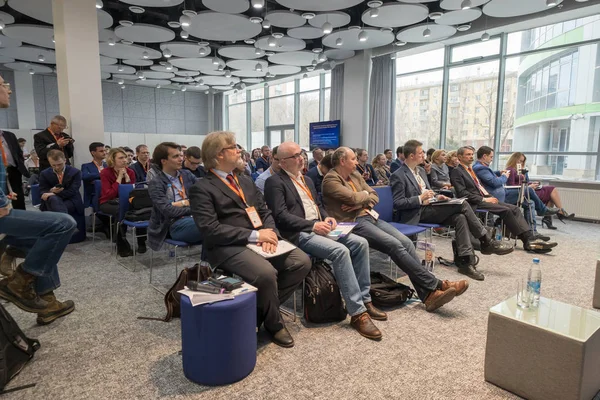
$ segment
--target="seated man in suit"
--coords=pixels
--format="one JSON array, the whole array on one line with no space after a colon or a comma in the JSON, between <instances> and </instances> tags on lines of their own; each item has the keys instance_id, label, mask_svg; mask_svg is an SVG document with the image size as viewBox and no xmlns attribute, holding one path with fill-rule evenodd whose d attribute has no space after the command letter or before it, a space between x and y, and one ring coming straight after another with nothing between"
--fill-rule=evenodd
<instances>
[{"instance_id":1,"label":"seated man in suit","mask_svg":"<svg viewBox=\"0 0 600 400\"><path fill-rule=\"evenodd\" d=\"M71 214L83 214L84 210L83 203L79 191L82 181L81 172L77 169L66 164L66 159L64 153L59 150L51 150L47 155L51 168L41 171L40 176L39 187L42 201L40 207L41 211L52 211Z\"/></svg>"},{"instance_id":2,"label":"seated man in suit","mask_svg":"<svg viewBox=\"0 0 600 400\"><path fill-rule=\"evenodd\" d=\"M201 178L205 176L206 172L202 164L201 155L201 151L199 147L195 146L190 146L187 150L184 157L183 169L190 171L196 178Z\"/></svg>"},{"instance_id":3,"label":"seated man in suit","mask_svg":"<svg viewBox=\"0 0 600 400\"><path fill-rule=\"evenodd\" d=\"M525 250L538 253L546 253L551 251L551 249L557 245L555 242L545 242L535 238L523 216L519 208L513 205L501 202L496 198L490 195L487 191L481 184L471 166L474 152L472 148L468 147L460 147L457 152L459 164L451 173L451 182L456 191L457 197L466 197L468 201L474 209L483 209L501 217L510 233L518 238L523 242L523 246Z\"/></svg>"},{"instance_id":4,"label":"seated man in suit","mask_svg":"<svg viewBox=\"0 0 600 400\"><path fill-rule=\"evenodd\" d=\"M265 171L260 174L255 181L255 185L264 196L264 189L266 180L276 173L280 171L279 159L277 154L278 152L278 146L274 147L272 152L273 156L271 161L273 161L271 165L266 167Z\"/></svg>"},{"instance_id":5,"label":"seated man in suit","mask_svg":"<svg viewBox=\"0 0 600 400\"><path fill-rule=\"evenodd\" d=\"M130 164L130 168L134 170L136 179L136 183L139 182L147 182L147 174L150 168L150 155L148 147L144 144L140 144L135 148L136 154L137 162Z\"/></svg>"},{"instance_id":6,"label":"seated man in suit","mask_svg":"<svg viewBox=\"0 0 600 400\"><path fill-rule=\"evenodd\" d=\"M468 287L468 281L462 280L457 282L441 281L423 267L416 253L415 248L411 240L401 233L395 228L379 218L378 213L372 209L378 203L379 199L375 190L368 186L360 174L356 171L357 159L353 150L346 147L340 147L333 153L332 160L334 168L326 175L323 181L323 197L326 209L330 216L341 222L356 222L353 233L366 239L370 247L390 256L397 266L408 275L420 299L425 305L426 311L433 312L465 291Z\"/></svg>"},{"instance_id":7,"label":"seated man in suit","mask_svg":"<svg viewBox=\"0 0 600 400\"><path fill-rule=\"evenodd\" d=\"M313 151L313 160L309 163L308 168L309 170L319 165L321 162L324 156L324 152L323 150L319 148L315 148Z\"/></svg>"},{"instance_id":8,"label":"seated man in suit","mask_svg":"<svg viewBox=\"0 0 600 400\"><path fill-rule=\"evenodd\" d=\"M313 168L312 168L307 172L306 176L310 178L313 182L316 188L317 194L321 195L322 189L322 182L324 177L332 167L331 160L331 155L329 154L322 158L319 164Z\"/></svg>"},{"instance_id":9,"label":"seated man in suit","mask_svg":"<svg viewBox=\"0 0 600 400\"><path fill-rule=\"evenodd\" d=\"M390 165L390 171L392 174L404 164L403 146L399 146L396 150L397 157L396 160L392 161Z\"/></svg>"},{"instance_id":10,"label":"seated man in suit","mask_svg":"<svg viewBox=\"0 0 600 400\"><path fill-rule=\"evenodd\" d=\"M303 164L300 145L292 142L284 142L278 149L281 170L266 181L265 188L265 198L276 224L282 236L310 255L331 261L336 279L345 302L347 310L351 317L351 324L362 336L377 340L383 336L370 319L387 320L387 315L373 306L369 292L370 286L369 248L366 239L350 234L335 241L327 236L337 225L337 221L329 216L322 206L311 179L300 174Z\"/></svg>"},{"instance_id":11,"label":"seated man in suit","mask_svg":"<svg viewBox=\"0 0 600 400\"><path fill-rule=\"evenodd\" d=\"M408 140L403 147L405 162L390 178L394 202L394 209L398 222L416 225L420 223L432 223L455 226L456 232L456 241L459 257L455 262L458 268L458 272L477 280L484 280L483 274L476 269L475 264L474 250L471 241L471 235L480 240L482 254L507 254L513 251L513 247L507 243L498 242L490 238L486 228L482 225L470 206L466 201L461 204L431 205L431 201L434 197L437 201L450 200L446 196L440 195L436 197L429 184L424 170L418 165L422 163L425 154L422 147L422 143L416 140Z\"/></svg>"},{"instance_id":12,"label":"seated man in suit","mask_svg":"<svg viewBox=\"0 0 600 400\"><path fill-rule=\"evenodd\" d=\"M292 336L286 328L278 307L289 298L311 269L311 262L308 256L299 249L267 259L245 246L250 243L260 244L266 253L275 253L280 236L270 211L265 205L263 197L249 177L243 175L238 177L232 175L242 151L237 148L234 134L230 132L214 132L206 136L202 144L202 153L207 173L206 177L197 181L190 189L190 199L192 215L202 236L208 260L213 268L219 267L226 271L237 275L258 288L257 303L257 327L264 322L265 328L272 336L274 343L284 347L292 347L294 343Z\"/></svg>"},{"instance_id":13,"label":"seated man in suit","mask_svg":"<svg viewBox=\"0 0 600 400\"><path fill-rule=\"evenodd\" d=\"M155 251L159 251L168 235L175 240L191 243L196 243L201 241L200 233L192 217L188 196L189 191L196 179L190 171L183 169L181 161L182 157L180 148L177 144L170 142L163 142L156 146L153 153L153 159L156 165L162 172L148 183L148 190L153 206L148 231L149 246Z\"/></svg>"},{"instance_id":14,"label":"seated man in suit","mask_svg":"<svg viewBox=\"0 0 600 400\"><path fill-rule=\"evenodd\" d=\"M93 158L92 162L83 164L81 169L84 188L84 207L91 207L94 193L94 181L100 179L100 172L108 166L104 160L106 156L105 145L99 142L94 142L89 145L89 151Z\"/></svg>"},{"instance_id":15,"label":"seated man in suit","mask_svg":"<svg viewBox=\"0 0 600 400\"><path fill-rule=\"evenodd\" d=\"M266 172L269 167L272 164L271 153L270 147L265 145L261 147L261 157L259 157L256 161L256 172L261 173Z\"/></svg>"}]
</instances>

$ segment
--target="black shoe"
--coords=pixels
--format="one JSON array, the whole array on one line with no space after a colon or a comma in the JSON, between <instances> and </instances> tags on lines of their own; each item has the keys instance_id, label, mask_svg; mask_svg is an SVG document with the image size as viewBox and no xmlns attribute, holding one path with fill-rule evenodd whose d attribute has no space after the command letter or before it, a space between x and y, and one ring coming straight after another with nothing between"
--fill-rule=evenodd
<instances>
[{"instance_id":1,"label":"black shoe","mask_svg":"<svg viewBox=\"0 0 600 400\"><path fill-rule=\"evenodd\" d=\"M529 241L524 242L523 246L525 250L529 252L540 253L544 254L549 252L552 248L557 246L557 242L546 242L539 240L535 240Z\"/></svg>"},{"instance_id":2,"label":"black shoe","mask_svg":"<svg viewBox=\"0 0 600 400\"><path fill-rule=\"evenodd\" d=\"M271 334L272 336L272 341L277 345L286 348L290 348L294 346L294 342L293 338L285 326L284 328L273 334Z\"/></svg>"},{"instance_id":3,"label":"black shoe","mask_svg":"<svg viewBox=\"0 0 600 400\"><path fill-rule=\"evenodd\" d=\"M138 254L143 254L147 252L146 242L145 240L143 241L138 241L138 245L137 250L136 250Z\"/></svg>"},{"instance_id":4,"label":"black shoe","mask_svg":"<svg viewBox=\"0 0 600 400\"><path fill-rule=\"evenodd\" d=\"M548 236L541 234L537 232L536 231L533 235L533 238L536 240L549 241L551 238Z\"/></svg>"},{"instance_id":5,"label":"black shoe","mask_svg":"<svg viewBox=\"0 0 600 400\"><path fill-rule=\"evenodd\" d=\"M504 241L490 240L485 245L482 241L480 251L482 254L489 255L493 254L500 255L505 255L514 252L514 246L508 242Z\"/></svg>"},{"instance_id":6,"label":"black shoe","mask_svg":"<svg viewBox=\"0 0 600 400\"><path fill-rule=\"evenodd\" d=\"M556 230L557 228L553 225L552 218L553 217L548 216L546 216L542 218L542 222L541 223L543 228L545 224L546 226L546 228L552 230Z\"/></svg>"},{"instance_id":7,"label":"black shoe","mask_svg":"<svg viewBox=\"0 0 600 400\"><path fill-rule=\"evenodd\" d=\"M482 281L486 278L484 276L481 272L477 271L475 267L469 265L469 266L464 267L460 267L458 268L458 272L467 276L475 280Z\"/></svg>"},{"instance_id":8,"label":"black shoe","mask_svg":"<svg viewBox=\"0 0 600 400\"><path fill-rule=\"evenodd\" d=\"M559 208L547 207L546 210L542 216L551 216L556 214L559 212Z\"/></svg>"},{"instance_id":9,"label":"black shoe","mask_svg":"<svg viewBox=\"0 0 600 400\"><path fill-rule=\"evenodd\" d=\"M558 219L563 223L565 223L564 221L565 219L570 220L574 219L575 215L574 213L568 214L564 208L561 208L559 212L556 214Z\"/></svg>"}]
</instances>

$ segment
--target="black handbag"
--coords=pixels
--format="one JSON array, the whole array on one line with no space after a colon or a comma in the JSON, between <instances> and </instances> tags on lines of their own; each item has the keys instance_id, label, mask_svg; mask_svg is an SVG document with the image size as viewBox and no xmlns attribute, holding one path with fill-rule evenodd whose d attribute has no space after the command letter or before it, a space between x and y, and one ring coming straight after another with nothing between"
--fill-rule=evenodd
<instances>
[{"instance_id":1,"label":"black handbag","mask_svg":"<svg viewBox=\"0 0 600 400\"><path fill-rule=\"evenodd\" d=\"M347 313L340 294L339 287L332 272L331 267L323 261L317 261L313 263L311 270L305 278L304 299L304 316L307 321L316 323L337 322L346 319Z\"/></svg>"},{"instance_id":2,"label":"black handbag","mask_svg":"<svg viewBox=\"0 0 600 400\"><path fill-rule=\"evenodd\" d=\"M7 310L0 304L0 394L23 389L34 386L35 384L26 385L4 391L5 386L18 374L33 357L35 352L40 348L39 340L27 338Z\"/></svg>"},{"instance_id":3,"label":"black handbag","mask_svg":"<svg viewBox=\"0 0 600 400\"><path fill-rule=\"evenodd\" d=\"M378 272L370 272L371 282L370 293L373 304L377 307L391 307L400 305L404 303L409 299L415 297L415 291L409 287L390 278L385 275Z\"/></svg>"}]
</instances>

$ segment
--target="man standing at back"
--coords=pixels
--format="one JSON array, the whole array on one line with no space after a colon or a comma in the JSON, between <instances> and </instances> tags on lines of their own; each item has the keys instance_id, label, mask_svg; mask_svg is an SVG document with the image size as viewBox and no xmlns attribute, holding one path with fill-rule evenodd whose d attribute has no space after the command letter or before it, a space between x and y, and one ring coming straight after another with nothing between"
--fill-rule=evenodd
<instances>
[{"instance_id":1,"label":"man standing at back","mask_svg":"<svg viewBox=\"0 0 600 400\"><path fill-rule=\"evenodd\" d=\"M269 147L265 145L261 147L261 157L259 157L256 161L256 172L260 173L264 172L268 169L272 162L271 157L271 151Z\"/></svg>"},{"instance_id":2,"label":"man standing at back","mask_svg":"<svg viewBox=\"0 0 600 400\"><path fill-rule=\"evenodd\" d=\"M243 175L237 177L232 174L239 160L241 151L236 145L234 133L228 132L213 132L204 139L202 146L202 153L207 173L206 177L197 181L190 189L190 199L192 215L202 236L208 260L213 268L220 268L237 275L258 288L257 303L257 324L258 328L264 321L265 328L272 336L274 343L283 347L292 347L294 343L292 336L286 328L279 311L279 306L291 296L310 270L311 262L307 255L299 249L267 259L245 246L251 243L260 245L265 253L275 253L280 237L270 211L264 203L264 199L250 178Z\"/></svg>"},{"instance_id":3,"label":"man standing at back","mask_svg":"<svg viewBox=\"0 0 600 400\"><path fill-rule=\"evenodd\" d=\"M74 149L73 144L73 139L63 131L68 128L66 118L60 115L56 115L52 119L49 127L43 131L39 132L34 135L34 146L39 158L40 166L40 171L50 167L47 156L48 152L53 149L57 149L63 151L68 164L70 165L70 160L73 156Z\"/></svg>"},{"instance_id":4,"label":"man standing at back","mask_svg":"<svg viewBox=\"0 0 600 400\"><path fill-rule=\"evenodd\" d=\"M351 317L351 324L361 335L370 339L379 340L383 335L370 319L387 320L387 315L373 306L369 292L370 286L369 246L365 239L353 234L334 240L326 236L337 227L337 221L329 216L322 206L311 179L302 175L303 160L300 146L292 142L284 142L278 149L281 171L268 179L265 186L266 201L273 214L275 222L283 237L314 257L330 260L333 266L333 270L348 311Z\"/></svg>"},{"instance_id":5,"label":"man standing at back","mask_svg":"<svg viewBox=\"0 0 600 400\"><path fill-rule=\"evenodd\" d=\"M136 177L136 182L146 182L147 178L146 176L150 168L150 153L147 146L145 144L141 144L136 147L136 153L137 161L129 166L134 170Z\"/></svg>"}]
</instances>

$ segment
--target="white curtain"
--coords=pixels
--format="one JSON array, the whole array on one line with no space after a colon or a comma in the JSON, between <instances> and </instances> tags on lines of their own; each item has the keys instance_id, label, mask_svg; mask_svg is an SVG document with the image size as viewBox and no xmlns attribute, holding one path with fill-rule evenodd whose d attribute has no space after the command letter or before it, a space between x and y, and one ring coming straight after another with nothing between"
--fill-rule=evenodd
<instances>
[{"instance_id":1,"label":"white curtain","mask_svg":"<svg viewBox=\"0 0 600 400\"><path fill-rule=\"evenodd\" d=\"M214 94L214 131L221 131L223 128L223 93L222 92Z\"/></svg>"},{"instance_id":2,"label":"white curtain","mask_svg":"<svg viewBox=\"0 0 600 400\"><path fill-rule=\"evenodd\" d=\"M395 60L391 59L389 55L373 58L372 72L370 82L369 111L369 128L368 149L372 156L378 153L383 153L384 149L390 148L394 148L395 136L394 128L395 122L395 107L396 75Z\"/></svg>"},{"instance_id":3,"label":"white curtain","mask_svg":"<svg viewBox=\"0 0 600 400\"><path fill-rule=\"evenodd\" d=\"M334 120L342 120L343 116L343 103L344 69L344 64L337 64L331 72L330 106L329 116L324 116L325 119Z\"/></svg>"}]
</instances>

